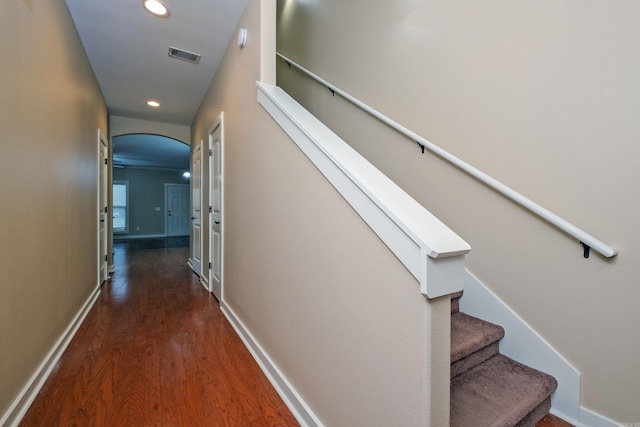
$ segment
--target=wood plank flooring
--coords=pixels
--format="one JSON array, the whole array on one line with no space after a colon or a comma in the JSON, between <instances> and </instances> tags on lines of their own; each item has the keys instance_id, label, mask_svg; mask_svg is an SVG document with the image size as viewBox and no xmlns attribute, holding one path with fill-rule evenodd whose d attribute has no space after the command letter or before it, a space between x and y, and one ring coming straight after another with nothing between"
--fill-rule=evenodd
<instances>
[{"instance_id":1,"label":"wood plank flooring","mask_svg":"<svg viewBox=\"0 0 640 427\"><path fill-rule=\"evenodd\" d=\"M171 427L196 426L230 426L267 427L299 425L270 384L220 310L216 299L205 290L185 263L188 257L188 239L173 238L115 243L115 273L111 280L105 283L100 296L19 426L99 426L120 427L154 426ZM566 427L570 425L555 417L547 416L536 427Z\"/></svg>"},{"instance_id":2,"label":"wood plank flooring","mask_svg":"<svg viewBox=\"0 0 640 427\"><path fill-rule=\"evenodd\" d=\"M573 425L551 414L545 416L537 425L536 423L536 427L574 427Z\"/></svg>"},{"instance_id":3,"label":"wood plank flooring","mask_svg":"<svg viewBox=\"0 0 640 427\"><path fill-rule=\"evenodd\" d=\"M116 271L111 281L104 283L101 295L23 420L20 426L244 426L299 426L221 312L215 298L205 290L187 266L188 247L148 249L135 245L116 245L115 262Z\"/></svg>"}]
</instances>

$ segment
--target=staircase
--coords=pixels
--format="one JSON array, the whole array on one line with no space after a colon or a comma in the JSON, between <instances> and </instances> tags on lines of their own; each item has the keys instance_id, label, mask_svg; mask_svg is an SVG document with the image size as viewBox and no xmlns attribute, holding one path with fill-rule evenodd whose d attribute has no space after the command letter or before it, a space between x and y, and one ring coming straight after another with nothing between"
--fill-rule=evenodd
<instances>
[{"instance_id":1,"label":"staircase","mask_svg":"<svg viewBox=\"0 0 640 427\"><path fill-rule=\"evenodd\" d=\"M451 410L450 427L515 427L532 427L548 413L551 405L550 396L557 386L557 381L551 376L521 364L499 353L499 340L505 335L502 327L468 315L459 311L459 302L462 292L451 295Z\"/></svg>"}]
</instances>

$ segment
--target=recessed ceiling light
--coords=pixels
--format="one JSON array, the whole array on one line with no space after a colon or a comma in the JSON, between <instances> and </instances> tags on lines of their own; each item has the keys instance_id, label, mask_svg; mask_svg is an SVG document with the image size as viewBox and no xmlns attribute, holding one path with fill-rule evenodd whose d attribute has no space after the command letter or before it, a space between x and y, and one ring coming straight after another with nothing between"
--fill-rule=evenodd
<instances>
[{"instance_id":1,"label":"recessed ceiling light","mask_svg":"<svg viewBox=\"0 0 640 427\"><path fill-rule=\"evenodd\" d=\"M156 108L160 106L159 102L150 100L151 101L147 101L147 104L148 106Z\"/></svg>"},{"instance_id":2,"label":"recessed ceiling light","mask_svg":"<svg viewBox=\"0 0 640 427\"><path fill-rule=\"evenodd\" d=\"M146 10L155 15L161 17L168 17L170 13L168 9L161 1L157 0L143 0L143 5Z\"/></svg>"}]
</instances>

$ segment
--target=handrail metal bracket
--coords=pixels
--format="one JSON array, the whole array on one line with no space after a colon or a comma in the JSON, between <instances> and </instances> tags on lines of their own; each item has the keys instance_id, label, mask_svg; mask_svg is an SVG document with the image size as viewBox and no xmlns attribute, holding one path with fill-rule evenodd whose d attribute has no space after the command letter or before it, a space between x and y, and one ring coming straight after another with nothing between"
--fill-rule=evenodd
<instances>
[{"instance_id":1,"label":"handrail metal bracket","mask_svg":"<svg viewBox=\"0 0 640 427\"><path fill-rule=\"evenodd\" d=\"M425 152L425 145L421 143L418 141L415 142L419 145L419 146L421 149L423 155Z\"/></svg>"},{"instance_id":2,"label":"handrail metal bracket","mask_svg":"<svg viewBox=\"0 0 640 427\"><path fill-rule=\"evenodd\" d=\"M589 258L590 254L590 251L591 247L585 243L581 241L580 243L583 247L583 254L584 258Z\"/></svg>"}]
</instances>

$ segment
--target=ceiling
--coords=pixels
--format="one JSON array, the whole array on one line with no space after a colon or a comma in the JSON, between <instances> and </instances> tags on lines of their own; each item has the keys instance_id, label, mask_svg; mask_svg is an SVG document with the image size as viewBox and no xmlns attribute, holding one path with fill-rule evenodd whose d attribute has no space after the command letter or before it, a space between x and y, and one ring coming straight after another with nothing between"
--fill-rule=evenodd
<instances>
[{"instance_id":1,"label":"ceiling","mask_svg":"<svg viewBox=\"0 0 640 427\"><path fill-rule=\"evenodd\" d=\"M158 135L138 134L115 136L112 140L113 154L113 163L114 167L126 166L133 167L148 167L174 169L180 169L186 171L190 170L190 150L189 146L179 141Z\"/></svg>"},{"instance_id":2,"label":"ceiling","mask_svg":"<svg viewBox=\"0 0 640 427\"><path fill-rule=\"evenodd\" d=\"M236 26L249 0L162 0L171 12L167 18L156 17L145 10L142 5L142 0L65 0L77 29L109 109L109 114L166 123L190 126L211 80L215 73L229 42L234 36ZM144 153L166 166L176 152L173 140L157 139L152 151L143 151L150 145L149 138L127 138L114 145L114 160L127 142L138 146L121 155L121 164L131 157L131 152ZM201 55L200 64L194 64L167 56L170 46ZM161 107L154 109L146 105L147 100L157 100Z\"/></svg>"}]
</instances>

